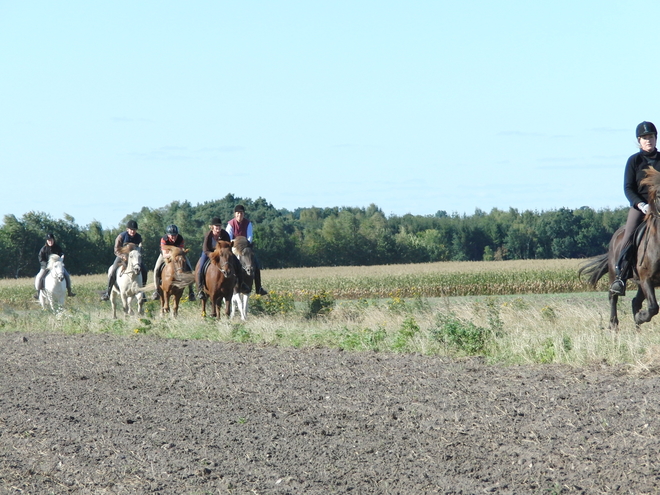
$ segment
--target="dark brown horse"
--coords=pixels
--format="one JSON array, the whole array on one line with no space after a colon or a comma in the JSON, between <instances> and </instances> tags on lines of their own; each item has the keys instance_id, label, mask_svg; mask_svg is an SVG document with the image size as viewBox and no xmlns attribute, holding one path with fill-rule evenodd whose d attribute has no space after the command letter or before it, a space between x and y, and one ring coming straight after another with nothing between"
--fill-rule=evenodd
<instances>
[{"instance_id":1,"label":"dark brown horse","mask_svg":"<svg viewBox=\"0 0 660 495\"><path fill-rule=\"evenodd\" d=\"M205 285L204 291L210 301L212 309L211 316L215 317L218 316L217 308L221 304L223 299L225 303L225 316L230 317L231 301L236 284L237 276L234 261L234 256L231 250L232 245L230 242L218 240L214 251L210 253L208 267L204 276ZM206 316L206 298L202 298L202 316ZM204 268L198 261L195 272L197 273Z\"/></svg>"},{"instance_id":2,"label":"dark brown horse","mask_svg":"<svg viewBox=\"0 0 660 495\"><path fill-rule=\"evenodd\" d=\"M637 286L637 293L632 300L632 310L635 322L637 326L649 321L658 313L659 308L654 289L660 285L660 172L650 167L646 172L646 176L641 183L649 188L649 211L645 219L645 229L640 236L639 229L633 236L634 244L631 248L636 255L632 280ZM613 235L609 245L608 253L599 256L587 262L579 271L580 275L584 274L588 276L588 282L593 288L602 276L608 273L610 286L614 281L616 276L615 266L621 253L624 228L620 228ZM609 292L610 310L610 329L618 330L617 302L619 295ZM647 309L642 309L643 301L647 299Z\"/></svg>"},{"instance_id":3,"label":"dark brown horse","mask_svg":"<svg viewBox=\"0 0 660 495\"><path fill-rule=\"evenodd\" d=\"M242 236L237 236L233 241L233 252L240 262L242 273L241 279L242 283L233 296L231 314L232 318L237 307L242 320L246 320L248 311L248 302L255 276L255 271L257 267L254 253L246 237Z\"/></svg>"},{"instance_id":4,"label":"dark brown horse","mask_svg":"<svg viewBox=\"0 0 660 495\"><path fill-rule=\"evenodd\" d=\"M193 274L185 273L187 266L186 253L188 251L175 246L163 246L163 267L160 276L160 283L158 290L160 296L161 308L161 314L170 313L170 298L173 297L172 314L175 318L178 314L180 300L186 286L194 282L194 278Z\"/></svg>"}]
</instances>

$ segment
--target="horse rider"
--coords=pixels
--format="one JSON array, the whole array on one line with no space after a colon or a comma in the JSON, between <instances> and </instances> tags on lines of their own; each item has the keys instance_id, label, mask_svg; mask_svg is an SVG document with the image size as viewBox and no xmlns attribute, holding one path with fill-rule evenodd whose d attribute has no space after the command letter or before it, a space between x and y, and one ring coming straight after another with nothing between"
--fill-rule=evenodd
<instances>
[{"instance_id":1,"label":"horse rider","mask_svg":"<svg viewBox=\"0 0 660 495\"><path fill-rule=\"evenodd\" d=\"M164 262L164 258L169 256L169 251L163 248L166 246L174 246L183 250L185 247L184 237L179 234L179 230L177 226L173 224L166 227L166 235L161 238L160 243L161 252L156 262L154 269L154 274L156 289L153 294L152 299L157 301L160 297L158 289L161 283L160 276L160 271ZM195 301L195 296L192 284L189 287L189 301ZM186 258L187 271L194 272L187 257Z\"/></svg>"},{"instance_id":2,"label":"horse rider","mask_svg":"<svg viewBox=\"0 0 660 495\"><path fill-rule=\"evenodd\" d=\"M205 236L202 245L202 251L199 262L199 270L197 282L198 299L205 299L206 295L204 291L204 266L209 258L209 254L214 251L218 241L232 242L230 236L222 227L222 221L217 217L213 217L209 226L209 231ZM242 270L239 259L232 253L231 258L237 277L237 285L240 286L240 280L242 277Z\"/></svg>"},{"instance_id":3,"label":"horse rider","mask_svg":"<svg viewBox=\"0 0 660 495\"><path fill-rule=\"evenodd\" d=\"M226 230L232 240L238 236L243 236L247 238L250 247L253 246L253 223L245 217L245 209L243 205L239 204L234 209L234 218L228 222ZM256 292L259 295L266 295L269 293L261 286L261 266L255 254L255 260L256 264L255 269L255 275L254 280Z\"/></svg>"},{"instance_id":4,"label":"horse rider","mask_svg":"<svg viewBox=\"0 0 660 495\"><path fill-rule=\"evenodd\" d=\"M114 253L116 257L109 274L109 278L107 290L102 294L101 299L103 302L109 300L110 294L116 281L116 272L120 263L124 258L121 252L121 249L128 244L132 243L136 245L140 248L142 247L142 236L137 232L138 228L138 223L134 220L129 220L126 225L126 230L117 236L114 243ZM141 263L140 268L144 285L146 285L147 277L147 270L143 263Z\"/></svg>"},{"instance_id":5,"label":"horse rider","mask_svg":"<svg viewBox=\"0 0 660 495\"><path fill-rule=\"evenodd\" d=\"M61 257L63 256L63 252L60 246L56 243L54 234L48 233L45 239L45 245L39 250L38 257L41 267L36 277L35 281L35 285L37 289L35 299L38 299L40 290L43 289L43 282L47 269L47 265L51 254L55 254ZM74 297L76 293L72 293L70 275L64 267L64 276L65 276L67 292L69 297Z\"/></svg>"},{"instance_id":6,"label":"horse rider","mask_svg":"<svg viewBox=\"0 0 660 495\"><path fill-rule=\"evenodd\" d=\"M624 234L621 243L621 250L616 266L616 277L610 288L610 292L619 295L625 295L626 281L632 274L632 270L635 260L635 251L632 247L632 238L635 231L649 210L648 199L648 187L640 184L645 177L646 170L651 167L660 171L660 156L656 148L657 140L657 129L653 123L646 121L639 123L636 129L636 135L640 151L630 156L626 164L624 176L624 190L626 197L630 203Z\"/></svg>"}]
</instances>

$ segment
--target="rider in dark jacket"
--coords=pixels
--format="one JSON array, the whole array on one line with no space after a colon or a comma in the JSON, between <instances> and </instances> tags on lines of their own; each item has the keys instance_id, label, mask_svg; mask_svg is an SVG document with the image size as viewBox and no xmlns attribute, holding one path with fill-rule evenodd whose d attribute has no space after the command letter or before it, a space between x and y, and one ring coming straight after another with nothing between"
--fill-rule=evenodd
<instances>
[{"instance_id":1,"label":"rider in dark jacket","mask_svg":"<svg viewBox=\"0 0 660 495\"><path fill-rule=\"evenodd\" d=\"M135 220L129 220L126 225L126 230L118 235L115 240L114 247L114 253L116 257L109 274L108 287L101 297L101 301L107 301L114 285L116 281L116 270L123 258L120 249L130 243L136 244L140 249L142 245L142 236L137 231L139 226ZM141 263L140 270L143 280L143 285L146 285L147 277L147 271L144 263Z\"/></svg>"},{"instance_id":2,"label":"rider in dark jacket","mask_svg":"<svg viewBox=\"0 0 660 495\"><path fill-rule=\"evenodd\" d=\"M41 268L35 279L35 287L38 289L35 296L38 300L39 292L43 287L43 280L46 273L46 270L50 255L55 254L61 257L63 256L63 252L60 246L56 243L54 235L51 233L46 234L46 244L39 250L38 257ZM71 284L70 275L64 267L64 273L67 291L69 297L75 296L71 289Z\"/></svg>"},{"instance_id":3,"label":"rider in dark jacket","mask_svg":"<svg viewBox=\"0 0 660 495\"><path fill-rule=\"evenodd\" d=\"M632 265L634 261L634 249L631 249L633 234L649 210L648 201L648 188L639 184L645 177L645 172L648 168L652 167L660 171L660 156L656 148L657 140L657 130L653 123L645 121L636 126L636 134L640 151L628 158L624 175L624 192L631 206L629 210L624 233L621 243L621 249L618 261L616 265L616 278L610 288L610 292L619 295L625 295L626 280L632 275Z\"/></svg>"}]
</instances>

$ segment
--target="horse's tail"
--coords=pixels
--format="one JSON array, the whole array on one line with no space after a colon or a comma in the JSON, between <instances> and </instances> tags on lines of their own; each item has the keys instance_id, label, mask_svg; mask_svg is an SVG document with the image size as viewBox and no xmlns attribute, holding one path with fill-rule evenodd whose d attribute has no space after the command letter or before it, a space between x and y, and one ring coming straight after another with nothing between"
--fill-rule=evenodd
<instances>
[{"instance_id":1,"label":"horse's tail","mask_svg":"<svg viewBox=\"0 0 660 495\"><path fill-rule=\"evenodd\" d=\"M580 277L584 274L588 277L587 281L590 286L594 288L601 277L607 273L609 269L608 264L608 253L605 253L589 260L581 267L579 269L578 273Z\"/></svg>"}]
</instances>

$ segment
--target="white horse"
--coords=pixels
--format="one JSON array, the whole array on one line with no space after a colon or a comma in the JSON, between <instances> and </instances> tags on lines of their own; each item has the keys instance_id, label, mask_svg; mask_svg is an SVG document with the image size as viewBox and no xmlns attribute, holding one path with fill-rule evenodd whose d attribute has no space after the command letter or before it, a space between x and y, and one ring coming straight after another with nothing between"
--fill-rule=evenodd
<instances>
[{"instance_id":1,"label":"white horse","mask_svg":"<svg viewBox=\"0 0 660 495\"><path fill-rule=\"evenodd\" d=\"M117 272L116 283L113 287L110 297L113 313L113 318L117 318L117 299L120 299L125 314L135 315L133 310L132 303L135 299L137 302L138 314L142 315L144 312L143 306L144 300L141 267L141 250L133 245L130 245L125 248L127 255L126 267L122 266L117 267ZM107 273L110 276L111 267Z\"/></svg>"},{"instance_id":2,"label":"white horse","mask_svg":"<svg viewBox=\"0 0 660 495\"><path fill-rule=\"evenodd\" d=\"M254 271L256 267L256 260L253 252L246 238L242 236L237 236L232 243L232 250L239 260L242 268L242 285L237 292L233 293L231 308L231 317L234 317L236 309L239 311L241 320L246 320L248 312L248 304L254 278Z\"/></svg>"},{"instance_id":3,"label":"white horse","mask_svg":"<svg viewBox=\"0 0 660 495\"><path fill-rule=\"evenodd\" d=\"M63 307L67 292L65 279L63 258L56 254L51 254L48 261L47 268L48 272L43 281L43 289L39 290L37 286L38 281L35 279L35 287L39 292L39 301L43 309L49 309L56 311Z\"/></svg>"}]
</instances>

